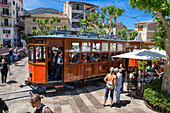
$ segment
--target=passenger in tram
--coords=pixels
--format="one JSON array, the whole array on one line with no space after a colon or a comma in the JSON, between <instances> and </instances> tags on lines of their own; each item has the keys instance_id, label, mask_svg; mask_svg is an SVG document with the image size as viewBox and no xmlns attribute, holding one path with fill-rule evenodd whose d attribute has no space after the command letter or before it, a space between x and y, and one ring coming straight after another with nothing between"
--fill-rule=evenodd
<instances>
[{"instance_id":1,"label":"passenger in tram","mask_svg":"<svg viewBox=\"0 0 170 113\"><path fill-rule=\"evenodd\" d=\"M57 61L55 65L55 70L56 70L54 78L56 80L60 80L58 79L59 77L62 66L63 62L62 55L62 51L58 51L57 57Z\"/></svg>"},{"instance_id":2,"label":"passenger in tram","mask_svg":"<svg viewBox=\"0 0 170 113\"><path fill-rule=\"evenodd\" d=\"M82 59L82 63L87 63L87 60L85 55L83 55Z\"/></svg>"},{"instance_id":3,"label":"passenger in tram","mask_svg":"<svg viewBox=\"0 0 170 113\"><path fill-rule=\"evenodd\" d=\"M93 62L97 62L99 59L100 58L96 58L94 55L94 52L92 55L92 60Z\"/></svg>"},{"instance_id":4,"label":"passenger in tram","mask_svg":"<svg viewBox=\"0 0 170 113\"><path fill-rule=\"evenodd\" d=\"M106 53L102 54L102 61L107 61L108 57Z\"/></svg>"},{"instance_id":5,"label":"passenger in tram","mask_svg":"<svg viewBox=\"0 0 170 113\"><path fill-rule=\"evenodd\" d=\"M40 58L40 51L38 47L37 52L37 56L39 60Z\"/></svg>"}]
</instances>

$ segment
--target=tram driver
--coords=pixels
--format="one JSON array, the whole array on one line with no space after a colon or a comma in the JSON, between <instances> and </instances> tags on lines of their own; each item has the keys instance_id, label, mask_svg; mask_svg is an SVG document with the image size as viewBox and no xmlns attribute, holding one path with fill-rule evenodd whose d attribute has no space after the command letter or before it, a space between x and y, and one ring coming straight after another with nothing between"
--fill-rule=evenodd
<instances>
[{"instance_id":1,"label":"tram driver","mask_svg":"<svg viewBox=\"0 0 170 113\"><path fill-rule=\"evenodd\" d=\"M57 60L55 61L57 61L55 65L55 72L56 70L54 78L56 80L60 80L59 77L62 66L63 62L62 55L62 51L58 51L57 58Z\"/></svg>"}]
</instances>

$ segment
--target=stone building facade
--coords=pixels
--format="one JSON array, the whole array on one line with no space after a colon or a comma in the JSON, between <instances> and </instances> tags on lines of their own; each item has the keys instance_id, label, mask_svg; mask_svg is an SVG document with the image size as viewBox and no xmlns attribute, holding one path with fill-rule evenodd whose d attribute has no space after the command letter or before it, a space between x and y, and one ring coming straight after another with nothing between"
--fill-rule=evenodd
<instances>
[{"instance_id":1,"label":"stone building facade","mask_svg":"<svg viewBox=\"0 0 170 113\"><path fill-rule=\"evenodd\" d=\"M87 17L88 17L90 13L95 12L96 12L96 9L94 9L99 7L97 6L89 3L81 2L65 1L64 4L64 14L68 16L66 17L68 17L70 22L72 25L70 29L73 33L76 33L76 29L78 32L80 29L80 24L79 19L87 19Z\"/></svg>"},{"instance_id":2,"label":"stone building facade","mask_svg":"<svg viewBox=\"0 0 170 113\"><path fill-rule=\"evenodd\" d=\"M22 14L23 16L23 0L0 0L0 44L6 47L13 46L19 46L21 45L21 41L22 31L24 29L23 26L23 21L20 17Z\"/></svg>"},{"instance_id":3,"label":"stone building facade","mask_svg":"<svg viewBox=\"0 0 170 113\"><path fill-rule=\"evenodd\" d=\"M61 26L65 24L67 27L67 29L70 29L70 25L69 25L67 16L66 16L62 14L57 14L46 13L42 14L38 14L34 15L31 14L26 16L22 16L22 19L23 17L25 23L25 27L24 34L32 34L32 30L35 30L40 29L38 22L36 22L37 17L38 18L44 20L44 19L48 19L48 20L52 19L52 16L60 18L60 22L56 24L56 28L59 29L61 29Z\"/></svg>"},{"instance_id":4,"label":"stone building facade","mask_svg":"<svg viewBox=\"0 0 170 113\"><path fill-rule=\"evenodd\" d=\"M145 21L137 23L135 23L135 30L138 31L138 37L137 35L136 40L149 41L151 41L153 36L154 36L155 29L157 31L158 30L157 26L153 20L149 20L151 21Z\"/></svg>"}]
</instances>

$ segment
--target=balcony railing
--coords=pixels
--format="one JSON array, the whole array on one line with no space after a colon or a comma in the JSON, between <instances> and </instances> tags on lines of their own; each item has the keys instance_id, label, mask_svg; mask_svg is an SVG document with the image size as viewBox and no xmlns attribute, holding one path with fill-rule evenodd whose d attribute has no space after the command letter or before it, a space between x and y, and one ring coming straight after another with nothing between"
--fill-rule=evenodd
<instances>
[{"instance_id":1,"label":"balcony railing","mask_svg":"<svg viewBox=\"0 0 170 113\"><path fill-rule=\"evenodd\" d=\"M1 16L11 16L13 14L9 13L5 13L1 12Z\"/></svg>"},{"instance_id":2,"label":"balcony railing","mask_svg":"<svg viewBox=\"0 0 170 113\"><path fill-rule=\"evenodd\" d=\"M1 26L3 27L7 26L8 27L12 27L12 23L6 24L5 25L2 21Z\"/></svg>"},{"instance_id":3,"label":"balcony railing","mask_svg":"<svg viewBox=\"0 0 170 113\"><path fill-rule=\"evenodd\" d=\"M19 22L19 24L14 24L14 27L17 27L21 29L24 29L24 22Z\"/></svg>"},{"instance_id":4,"label":"balcony railing","mask_svg":"<svg viewBox=\"0 0 170 113\"><path fill-rule=\"evenodd\" d=\"M0 0L0 5L2 5L11 6L11 2L1 1Z\"/></svg>"}]
</instances>

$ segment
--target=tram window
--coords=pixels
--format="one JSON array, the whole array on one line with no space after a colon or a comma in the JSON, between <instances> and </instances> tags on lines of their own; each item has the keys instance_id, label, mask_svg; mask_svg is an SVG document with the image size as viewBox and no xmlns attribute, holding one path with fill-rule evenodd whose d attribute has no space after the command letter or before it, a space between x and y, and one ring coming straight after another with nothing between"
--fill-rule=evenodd
<instances>
[{"instance_id":1,"label":"tram window","mask_svg":"<svg viewBox=\"0 0 170 113\"><path fill-rule=\"evenodd\" d=\"M72 42L71 44L71 48L70 52L79 52L79 43L77 42Z\"/></svg>"},{"instance_id":2,"label":"tram window","mask_svg":"<svg viewBox=\"0 0 170 113\"><path fill-rule=\"evenodd\" d=\"M118 49L116 50L120 51L123 51L123 44L119 43L118 44Z\"/></svg>"},{"instance_id":3,"label":"tram window","mask_svg":"<svg viewBox=\"0 0 170 113\"><path fill-rule=\"evenodd\" d=\"M100 54L98 53L92 53L92 62L99 62L100 60Z\"/></svg>"},{"instance_id":4,"label":"tram window","mask_svg":"<svg viewBox=\"0 0 170 113\"><path fill-rule=\"evenodd\" d=\"M83 53L82 56L81 62L84 63L90 63L90 53Z\"/></svg>"},{"instance_id":5,"label":"tram window","mask_svg":"<svg viewBox=\"0 0 170 113\"><path fill-rule=\"evenodd\" d=\"M73 54L69 54L69 63L75 63L79 64L80 62L80 54L78 53L71 53Z\"/></svg>"},{"instance_id":6,"label":"tram window","mask_svg":"<svg viewBox=\"0 0 170 113\"><path fill-rule=\"evenodd\" d=\"M102 43L102 51L108 51L108 43Z\"/></svg>"},{"instance_id":7,"label":"tram window","mask_svg":"<svg viewBox=\"0 0 170 113\"><path fill-rule=\"evenodd\" d=\"M33 40L29 40L29 43L33 43Z\"/></svg>"},{"instance_id":8,"label":"tram window","mask_svg":"<svg viewBox=\"0 0 170 113\"><path fill-rule=\"evenodd\" d=\"M30 53L29 60L32 61L33 61L33 48L34 47L30 46Z\"/></svg>"},{"instance_id":9,"label":"tram window","mask_svg":"<svg viewBox=\"0 0 170 113\"><path fill-rule=\"evenodd\" d=\"M36 40L35 43L45 43L45 40Z\"/></svg>"},{"instance_id":10,"label":"tram window","mask_svg":"<svg viewBox=\"0 0 170 113\"><path fill-rule=\"evenodd\" d=\"M82 43L82 52L90 52L91 44L92 43Z\"/></svg>"},{"instance_id":11,"label":"tram window","mask_svg":"<svg viewBox=\"0 0 170 113\"><path fill-rule=\"evenodd\" d=\"M93 51L100 51L100 43L93 43Z\"/></svg>"},{"instance_id":12,"label":"tram window","mask_svg":"<svg viewBox=\"0 0 170 113\"><path fill-rule=\"evenodd\" d=\"M108 53L102 53L102 61L108 61Z\"/></svg>"},{"instance_id":13,"label":"tram window","mask_svg":"<svg viewBox=\"0 0 170 113\"><path fill-rule=\"evenodd\" d=\"M45 46L35 46L36 52L36 62L42 62L43 61L44 63L45 59Z\"/></svg>"},{"instance_id":14,"label":"tram window","mask_svg":"<svg viewBox=\"0 0 170 113\"><path fill-rule=\"evenodd\" d=\"M116 51L116 43L110 43L110 51Z\"/></svg>"}]
</instances>

